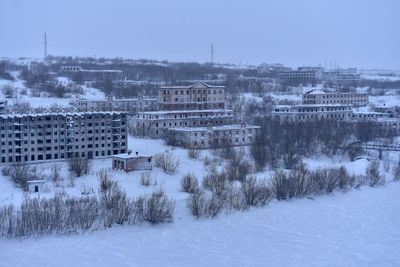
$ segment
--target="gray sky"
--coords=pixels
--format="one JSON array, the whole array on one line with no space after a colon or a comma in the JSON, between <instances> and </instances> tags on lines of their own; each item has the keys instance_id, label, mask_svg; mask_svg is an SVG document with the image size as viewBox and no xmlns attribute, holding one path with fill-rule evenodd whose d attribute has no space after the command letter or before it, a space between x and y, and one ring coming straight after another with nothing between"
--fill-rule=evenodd
<instances>
[{"instance_id":1,"label":"gray sky","mask_svg":"<svg viewBox=\"0 0 400 267\"><path fill-rule=\"evenodd\" d=\"M47 31L49 55L145 58L178 61L195 61L204 62L210 60L210 45L214 42L214 58L216 62L257 64L278 62L291 66L326 64L335 62L343 67L387 68L400 69L400 1L396 0L220 0L148 0L144 1L126 0L0 0L0 56L13 57L25 56L38 57L43 56L43 33Z\"/></svg>"}]
</instances>

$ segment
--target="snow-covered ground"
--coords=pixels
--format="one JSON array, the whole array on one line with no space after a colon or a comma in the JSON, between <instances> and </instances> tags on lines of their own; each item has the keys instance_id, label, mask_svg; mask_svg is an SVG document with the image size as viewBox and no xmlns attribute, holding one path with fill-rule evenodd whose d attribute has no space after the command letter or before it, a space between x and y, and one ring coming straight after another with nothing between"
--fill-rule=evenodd
<instances>
[{"instance_id":1,"label":"snow-covered ground","mask_svg":"<svg viewBox=\"0 0 400 267\"><path fill-rule=\"evenodd\" d=\"M13 76L17 79L14 81L0 79L0 89L4 86L8 84L12 86L17 89L16 97L7 99L8 105L12 105L16 103L22 103L26 102L30 104L30 106L34 108L41 107L49 107L55 104L62 106L68 106L73 98L59 98L42 96L38 97L31 96L31 90L24 85L24 81L18 78L18 73L14 71ZM98 89L89 87L82 85L82 88L85 94L80 96L74 96L78 98L93 99L105 99L105 94ZM62 77L57 77L57 81L64 86L72 82L68 78ZM27 92L27 95L21 95L21 92L24 88ZM0 100L1 99L5 98L2 91L0 90Z\"/></svg>"},{"instance_id":2,"label":"snow-covered ground","mask_svg":"<svg viewBox=\"0 0 400 267\"><path fill-rule=\"evenodd\" d=\"M345 194L339 193L333 195L321 197L314 201L308 199L274 203L264 208L255 208L245 212L219 216L214 219L193 219L187 212L179 212L173 223L154 226L147 225L118 227L82 235L58 237L54 236L23 240L0 240L0 257L2 266L400 266L398 254L400 247L400 212L399 197L400 183L394 183L375 189L366 187ZM177 203L184 205L182 199Z\"/></svg>"},{"instance_id":3,"label":"snow-covered ground","mask_svg":"<svg viewBox=\"0 0 400 267\"><path fill-rule=\"evenodd\" d=\"M168 196L176 200L174 222L152 226L146 224L130 226L117 226L110 229L69 236L48 236L18 240L10 240L0 239L0 266L193 266L391 266L399 266L400 232L400 212L399 197L400 183L392 182L382 187L376 188L365 187L345 193L336 193L313 200L309 199L275 202L264 208L253 208L248 211L223 214L213 219L206 218L196 219L190 214L185 201L187 194L179 191L181 177L189 171L197 174L200 179L206 170L203 161L188 159L186 149L176 148L171 151L181 162L177 175L169 176L156 167L150 174L158 183L147 187L140 184L140 172L125 173L121 171L111 171L114 177L126 191L128 196L133 197L148 193L159 187L164 188ZM92 173L76 179L74 187L68 187L66 163L57 163L62 166L61 175L66 178L64 187L55 187L48 181L49 192L42 196L49 196L62 189L71 195L79 196L83 187L97 189L99 181L94 173L102 168L111 168L111 159L93 160ZM350 163L338 158L317 158L305 160L310 168L346 166L352 174L364 174L368 161L364 159ZM168 148L162 140L140 139L129 137L129 148L142 155L151 155L164 151ZM12 203L19 204L24 194L10 182L9 178L0 176L0 204ZM37 164L38 168L48 173L50 164ZM206 151L202 151L202 157L211 155Z\"/></svg>"}]
</instances>

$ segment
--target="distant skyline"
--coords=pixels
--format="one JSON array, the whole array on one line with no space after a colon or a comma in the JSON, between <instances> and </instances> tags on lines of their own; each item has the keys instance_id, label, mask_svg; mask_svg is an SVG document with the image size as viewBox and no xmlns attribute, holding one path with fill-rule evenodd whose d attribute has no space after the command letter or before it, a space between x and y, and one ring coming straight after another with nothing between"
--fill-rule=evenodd
<instances>
[{"instance_id":1,"label":"distant skyline","mask_svg":"<svg viewBox=\"0 0 400 267\"><path fill-rule=\"evenodd\" d=\"M159 60L209 62L211 57L211 43L214 43L214 62L258 65L262 63L280 63L294 67L305 65L330 65L337 64L342 67L400 69L400 17L398 13L400 9L400 0L372 0L368 1L356 0L252 0L248 1L228 0L150 0L144 1L112 0L71 0L67 1L47 0L0 0L0 57L42 57L44 52L43 37L46 31L48 42L48 54L62 56L118 57L138 59L142 58Z\"/></svg>"}]
</instances>

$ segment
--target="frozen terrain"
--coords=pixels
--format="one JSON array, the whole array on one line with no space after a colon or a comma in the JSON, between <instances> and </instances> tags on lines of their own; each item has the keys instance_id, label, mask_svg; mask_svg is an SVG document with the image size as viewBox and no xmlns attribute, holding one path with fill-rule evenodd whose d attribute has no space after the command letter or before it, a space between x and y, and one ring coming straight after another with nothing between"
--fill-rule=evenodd
<instances>
[{"instance_id":1,"label":"frozen terrain","mask_svg":"<svg viewBox=\"0 0 400 267\"><path fill-rule=\"evenodd\" d=\"M186 150L178 148L171 151L182 162L178 173L173 176L167 175L157 168L152 171L151 176L157 180L157 185L148 187L140 186L140 172L126 173L119 171L113 171L114 177L131 197L151 192L154 188L163 187L168 195L176 200L176 208L174 222L152 226L146 224L130 226L117 226L107 230L88 232L82 235L60 236L48 236L18 240L10 240L0 239L0 266L210 266L400 266L398 254L400 247L400 210L399 199L400 183L392 182L382 187L374 188L365 187L345 193L340 193L319 197L314 200L309 199L275 202L264 208L253 208L248 211L220 215L214 219L205 218L197 219L191 216L185 205L187 194L179 191L180 178L189 171L195 172L200 179L205 170L203 161L188 159ZM111 159L93 161L93 173L76 179L74 187L63 186L55 187L48 181L49 192L42 196L49 196L58 190L64 190L71 195L79 195L83 186L92 187L97 191L98 181L94 173L101 168L110 168ZM351 163L339 159L317 158L305 160L310 168L338 166L344 164L352 173L359 174L364 173L368 161L364 159ZM143 155L161 152L168 147L159 140L129 138L129 147ZM5 177L0 176L0 204L12 203L19 204L24 194ZM65 163L60 163L63 167L61 173L65 178L67 174ZM47 164L40 164L37 168L49 169ZM202 156L207 155L208 151L203 151Z\"/></svg>"}]
</instances>

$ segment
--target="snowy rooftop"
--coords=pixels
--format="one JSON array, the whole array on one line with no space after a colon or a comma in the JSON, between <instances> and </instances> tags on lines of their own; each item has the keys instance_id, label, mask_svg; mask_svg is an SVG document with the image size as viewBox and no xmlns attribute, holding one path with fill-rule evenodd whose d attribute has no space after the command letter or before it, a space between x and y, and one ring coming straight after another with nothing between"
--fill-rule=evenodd
<instances>
[{"instance_id":1,"label":"snowy rooftop","mask_svg":"<svg viewBox=\"0 0 400 267\"><path fill-rule=\"evenodd\" d=\"M340 104L300 104L298 105L277 105L273 107L276 108L293 108L302 107L309 108L326 107L347 107L350 105Z\"/></svg>"},{"instance_id":2,"label":"snowy rooftop","mask_svg":"<svg viewBox=\"0 0 400 267\"><path fill-rule=\"evenodd\" d=\"M243 127L240 125L223 125L219 126L212 126L210 130L208 127L183 127L171 128L168 130L175 131L192 132L196 132L212 130L216 131L225 130L231 130L250 129L259 129L262 127L253 125L247 125Z\"/></svg>"},{"instance_id":3,"label":"snowy rooftop","mask_svg":"<svg viewBox=\"0 0 400 267\"><path fill-rule=\"evenodd\" d=\"M198 89L205 88L225 88L225 86L220 86L210 85L204 82L198 82L188 86L163 86L160 88L169 89L195 89L200 88Z\"/></svg>"},{"instance_id":4,"label":"snowy rooftop","mask_svg":"<svg viewBox=\"0 0 400 267\"><path fill-rule=\"evenodd\" d=\"M127 159L139 158L144 157L150 157L152 156L136 155L135 153L127 154L129 153L124 153L122 154L115 155L113 156L114 158Z\"/></svg>"},{"instance_id":5,"label":"snowy rooftop","mask_svg":"<svg viewBox=\"0 0 400 267\"><path fill-rule=\"evenodd\" d=\"M161 111L152 111L142 112L138 112L138 114L143 115L153 115L169 114L192 113L202 113L206 112L213 113L229 112L233 112L232 110L222 109L216 109L212 110L179 110Z\"/></svg>"},{"instance_id":6,"label":"snowy rooftop","mask_svg":"<svg viewBox=\"0 0 400 267\"><path fill-rule=\"evenodd\" d=\"M32 181L27 181L27 183L44 183L44 180L30 180Z\"/></svg>"},{"instance_id":7,"label":"snowy rooftop","mask_svg":"<svg viewBox=\"0 0 400 267\"><path fill-rule=\"evenodd\" d=\"M127 112L107 111L101 111L97 112L58 112L38 113L32 113L12 114L4 114L0 115L0 118L6 119L11 118L21 118L29 116L32 117L52 116L56 115L67 116L79 116L95 114L103 114L112 115L123 114L127 114Z\"/></svg>"}]
</instances>

